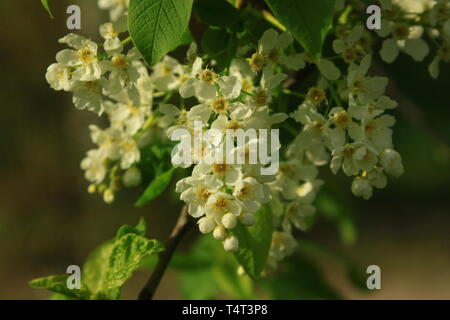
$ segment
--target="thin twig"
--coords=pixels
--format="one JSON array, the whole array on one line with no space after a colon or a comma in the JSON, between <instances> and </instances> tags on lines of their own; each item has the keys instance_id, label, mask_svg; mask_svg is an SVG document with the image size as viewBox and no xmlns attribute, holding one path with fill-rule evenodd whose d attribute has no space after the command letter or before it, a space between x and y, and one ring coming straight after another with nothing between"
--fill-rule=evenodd
<instances>
[{"instance_id":1,"label":"thin twig","mask_svg":"<svg viewBox=\"0 0 450 320\"><path fill-rule=\"evenodd\" d=\"M181 211L180 215L176 224L168 240L165 245L165 250L159 255L159 259L157 264L151 276L144 287L141 291L138 298L140 300L151 300L162 278L163 277L172 257L172 256L181 240L194 223L194 220L189 217L187 207L188 206L184 205Z\"/></svg>"}]
</instances>

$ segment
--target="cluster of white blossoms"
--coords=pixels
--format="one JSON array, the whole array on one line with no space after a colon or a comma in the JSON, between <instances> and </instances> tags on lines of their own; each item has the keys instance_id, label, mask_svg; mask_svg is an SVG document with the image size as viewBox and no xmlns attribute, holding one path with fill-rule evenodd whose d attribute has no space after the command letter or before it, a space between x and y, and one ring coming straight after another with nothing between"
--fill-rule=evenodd
<instances>
[{"instance_id":1,"label":"cluster of white blossoms","mask_svg":"<svg viewBox=\"0 0 450 320\"><path fill-rule=\"evenodd\" d=\"M315 211L314 201L323 183L319 178L318 167L328 165L335 174L339 171L352 178L351 189L354 195L369 199L375 188L385 188L388 175L396 177L403 173L401 156L394 148L392 140L394 117L386 113L398 104L385 95L388 79L368 74L374 53L375 35L362 26L336 25L332 48L336 55L330 58L319 58L306 53L293 53L293 39L289 33L267 30L250 53L248 43L238 50L229 67L220 73L214 69L217 61L202 59L194 42L190 45L184 63L168 56L149 69L138 52L124 35L127 31L127 13L129 1L99 0L99 7L109 10L111 21L100 26L103 43L99 44L79 35L69 34L59 41L69 47L56 54L56 62L48 67L46 78L52 88L72 93L74 106L108 117L107 128L90 125L91 137L97 148L88 151L81 165L90 184L89 192L102 194L105 202L112 203L119 188L141 185L142 149L167 140L180 128L195 138L200 127L201 143L189 151L195 161L184 166L175 161L185 151L176 147L172 153L173 166L191 167L190 175L176 182L176 191L187 205L189 214L198 220L199 230L222 242L226 251L237 251L240 245L235 229L239 225L252 226L265 207L273 216L272 242L266 271L274 270L281 259L295 252L295 230L306 230ZM402 51L420 62L430 53L429 45L421 38L429 37L437 47L437 53L430 67L431 76L437 77L440 62L450 62L450 6L447 0L430 1L412 11L405 10L403 2L383 0L382 29L377 32L382 38L381 58L392 63ZM283 151L278 172L270 175L261 174L268 162L249 162L252 150L262 142L273 145L273 137L262 136L261 130L285 129L293 134L293 141L287 146L276 145L275 151ZM294 92L296 99L302 96L299 107L289 114L274 112L279 94L292 94L291 86L297 81L287 75L313 64L318 70L318 82L304 93ZM253 130L257 135L229 150L225 148L229 130ZM203 134L211 129L224 133L220 136ZM336 10L345 8L345 1L337 1ZM230 164L225 158L231 154L237 160ZM296 129L285 121L289 118L297 123ZM222 150L222 158L217 158L217 150Z\"/></svg>"},{"instance_id":2,"label":"cluster of white blossoms","mask_svg":"<svg viewBox=\"0 0 450 320\"><path fill-rule=\"evenodd\" d=\"M386 38L383 42L380 54L381 58L387 63L391 63L396 60L400 52L402 51L409 55L416 61L423 61L430 53L430 46L423 38L428 37L435 48L435 55L428 69L431 76L436 79L439 75L439 67L441 62L450 63L450 0L416 0L412 1L386 0L380 0L382 7L382 18L381 29L376 31L380 37Z\"/></svg>"}]
</instances>

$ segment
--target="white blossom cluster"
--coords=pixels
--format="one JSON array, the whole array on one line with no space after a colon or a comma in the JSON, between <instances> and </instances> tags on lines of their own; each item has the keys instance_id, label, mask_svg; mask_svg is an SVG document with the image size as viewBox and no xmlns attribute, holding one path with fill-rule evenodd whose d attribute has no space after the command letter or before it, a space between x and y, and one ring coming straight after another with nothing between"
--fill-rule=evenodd
<instances>
[{"instance_id":1,"label":"white blossom cluster","mask_svg":"<svg viewBox=\"0 0 450 320\"><path fill-rule=\"evenodd\" d=\"M141 150L155 142L169 139L176 129L183 129L196 136L195 124L201 123L201 133L214 129L224 133L228 129L288 129L287 119L298 126L289 129L294 139L288 146L277 146L283 153L276 175L262 175L260 170L266 163L227 164L224 158L213 163L195 162L189 175L176 183L176 191L187 205L189 214L198 220L199 230L222 242L225 250L234 252L240 248L236 230L237 225L253 226L264 205L273 216L272 242L266 271L274 270L280 260L295 251L295 230L306 230L316 210L314 202L323 182L319 177L318 167L327 165L335 175L340 171L352 178L351 189L354 195L369 199L375 188L385 188L388 175L396 177L403 173L401 155L393 148L392 135L395 118L386 113L397 107L397 103L385 95L388 79L369 74L374 52L375 35L361 26L336 25L332 48L336 56L319 58L307 53L292 53L293 38L288 32L279 33L272 29L266 31L253 49L249 45L242 46L225 71L218 73L215 61L198 55L195 43L191 44L183 63L167 55L151 69L147 67L136 49L125 38L128 1L98 0L100 8L109 10L111 21L100 26L101 44L71 33L59 41L69 47L57 53L55 63L48 67L46 78L52 88L72 93L75 107L107 116L109 126L103 129L94 125L90 126L91 138L97 148L88 151L81 165L90 184L89 192L100 192L107 203L113 202L116 193L122 186L131 187L141 184ZM400 52L404 52L417 61L422 61L430 52L429 45L421 38L430 37L438 52L428 70L435 79L438 75L440 62L450 62L450 6L448 0L421 1L422 5L409 10L402 1L382 0L382 29L377 32L382 39L381 59L390 63L396 59ZM278 94L291 94L288 75L313 64L318 71L318 82L304 93L293 92L303 99L297 109L289 114L273 112L272 108ZM210 157L213 151L225 147L225 134L218 140L216 136L203 136L201 147L190 150L196 160ZM231 155L248 160L250 150L262 139L271 139L258 137L232 149ZM336 10L345 8L345 1L337 1ZM173 157L179 156L181 149L174 149Z\"/></svg>"},{"instance_id":2,"label":"white blossom cluster","mask_svg":"<svg viewBox=\"0 0 450 320\"><path fill-rule=\"evenodd\" d=\"M409 55L416 61L423 61L430 53L430 46L423 38L428 37L432 46L436 53L428 69L431 77L435 79L439 77L439 68L441 62L450 63L450 0L412 0L380 0L382 7L382 18L381 29L377 31L379 36L385 38L380 53L381 58L387 63L391 63L396 60L400 52L404 52Z\"/></svg>"}]
</instances>

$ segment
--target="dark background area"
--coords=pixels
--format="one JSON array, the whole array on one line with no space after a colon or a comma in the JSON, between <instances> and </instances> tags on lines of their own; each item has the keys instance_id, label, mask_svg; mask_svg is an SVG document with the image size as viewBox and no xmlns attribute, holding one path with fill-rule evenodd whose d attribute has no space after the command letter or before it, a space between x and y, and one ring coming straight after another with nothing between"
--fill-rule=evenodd
<instances>
[{"instance_id":1,"label":"dark background area","mask_svg":"<svg viewBox=\"0 0 450 320\"><path fill-rule=\"evenodd\" d=\"M138 210L132 205L139 191L133 190L119 193L115 205L106 205L99 196L91 196L86 191L88 184L79 165L86 151L92 147L87 126L92 123L102 124L102 120L92 113L79 111L72 106L70 93L52 91L45 80L46 67L54 62L56 53L63 48L56 41L68 32L65 25L65 9L74 1L59 0L51 4L56 20L51 20L38 1L0 1L0 59L1 63L0 98L1 103L0 136L0 299L45 299L49 293L27 287L27 281L40 276L65 272L65 268L71 264L81 265L89 251L113 235L121 224L135 224L142 215L146 218L150 235L162 239L166 238L176 218L179 205L169 193L150 206ZM318 259L327 278L346 298L381 299L450 299L450 205L449 201L450 155L448 144L450 135L450 69L449 65L441 64L441 77L436 82L427 75L427 65L433 57L420 64L403 55L394 65L376 64L374 73L390 77L389 95L400 103L400 107L392 112L398 120L394 130L395 147L402 155L406 173L398 179L390 178L386 189L375 191L374 197L366 202L350 196L350 180L340 175L333 177L325 167L323 178L332 190L337 190L354 207L359 237L353 246L341 244L334 224L321 217L311 232L299 234L301 238L317 241L337 251L344 252L365 266L376 264L382 268L382 289L374 293L364 293L350 286L339 265L324 259ZM82 34L98 40L98 26L108 19L108 15L97 8L96 0L75 1L82 9ZM176 288L177 274L171 271L163 280L157 298L176 298L181 296ZM140 271L125 288L124 298L133 298L148 274Z\"/></svg>"}]
</instances>

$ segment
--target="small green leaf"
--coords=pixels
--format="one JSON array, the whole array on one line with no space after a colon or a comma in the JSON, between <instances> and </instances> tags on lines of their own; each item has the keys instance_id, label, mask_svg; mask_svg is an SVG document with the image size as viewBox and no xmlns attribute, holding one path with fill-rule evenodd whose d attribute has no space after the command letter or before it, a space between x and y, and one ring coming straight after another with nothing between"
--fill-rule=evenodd
<instances>
[{"instance_id":1,"label":"small green leaf","mask_svg":"<svg viewBox=\"0 0 450 320\"><path fill-rule=\"evenodd\" d=\"M275 16L287 29L300 44L310 53L316 57L320 57L324 40L328 32L331 28L333 19L335 2L334 0L265 0Z\"/></svg>"},{"instance_id":2,"label":"small green leaf","mask_svg":"<svg viewBox=\"0 0 450 320\"><path fill-rule=\"evenodd\" d=\"M168 186L171 180L173 174L174 168L172 168L160 175L155 178L146 189L142 195L135 204L138 208L143 206L152 200L158 197Z\"/></svg>"},{"instance_id":3,"label":"small green leaf","mask_svg":"<svg viewBox=\"0 0 450 320\"><path fill-rule=\"evenodd\" d=\"M237 45L235 35L228 33L224 30L220 30L210 28L204 33L201 44L204 51L210 58L216 60L218 68L222 70L226 68L230 65L232 59L235 55Z\"/></svg>"},{"instance_id":4,"label":"small green leaf","mask_svg":"<svg viewBox=\"0 0 450 320\"><path fill-rule=\"evenodd\" d=\"M130 36L147 63L151 66L155 64L169 51L173 49L178 45L183 34L187 28L191 13L193 0L131 0L129 7L128 20Z\"/></svg>"},{"instance_id":5,"label":"small green leaf","mask_svg":"<svg viewBox=\"0 0 450 320\"><path fill-rule=\"evenodd\" d=\"M142 236L145 236L146 230L146 225L145 221L142 217L139 222L135 227L127 225L124 225L120 227L118 231L116 236L116 240L118 240L125 235L130 233Z\"/></svg>"},{"instance_id":6,"label":"small green leaf","mask_svg":"<svg viewBox=\"0 0 450 320\"><path fill-rule=\"evenodd\" d=\"M54 17L50 9L48 2L48 0L41 0L41 3L48 13L51 18L54 19Z\"/></svg>"},{"instance_id":7,"label":"small green leaf","mask_svg":"<svg viewBox=\"0 0 450 320\"><path fill-rule=\"evenodd\" d=\"M267 206L263 206L255 215L255 224L249 228L239 223L233 231L233 233L239 238L239 248L235 255L236 258L250 277L257 278L266 265L267 259L271 244L273 227L272 222L272 214Z\"/></svg>"},{"instance_id":8,"label":"small green leaf","mask_svg":"<svg viewBox=\"0 0 450 320\"><path fill-rule=\"evenodd\" d=\"M104 289L109 290L116 288L120 288L132 275L135 270L139 268L142 258L151 254L159 252L163 250L163 245L159 242L155 240L150 240L132 233L125 235L117 241L112 249L105 278Z\"/></svg>"},{"instance_id":9,"label":"small green leaf","mask_svg":"<svg viewBox=\"0 0 450 320\"><path fill-rule=\"evenodd\" d=\"M227 27L232 25L238 22L240 15L238 10L231 4L225 0L197 0L194 5L194 9L196 13L200 20L207 24L211 26L222 27Z\"/></svg>"},{"instance_id":10,"label":"small green leaf","mask_svg":"<svg viewBox=\"0 0 450 320\"><path fill-rule=\"evenodd\" d=\"M34 288L45 289L68 297L74 299L81 300L85 300L90 299L91 293L86 287L82 285L81 289L69 289L67 285L68 274L64 274L62 275L56 275L34 279L29 282L29 285Z\"/></svg>"}]
</instances>

